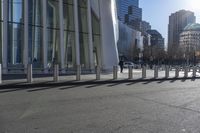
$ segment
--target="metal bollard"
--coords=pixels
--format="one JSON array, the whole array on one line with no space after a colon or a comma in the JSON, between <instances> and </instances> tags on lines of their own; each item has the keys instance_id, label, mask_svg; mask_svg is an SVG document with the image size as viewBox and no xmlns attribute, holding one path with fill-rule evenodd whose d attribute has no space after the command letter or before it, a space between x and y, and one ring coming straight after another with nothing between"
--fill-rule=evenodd
<instances>
[{"instance_id":1,"label":"metal bollard","mask_svg":"<svg viewBox=\"0 0 200 133\"><path fill-rule=\"evenodd\" d=\"M54 82L58 82L59 80L59 66L60 65L56 64L54 66L54 79L53 77Z\"/></svg>"},{"instance_id":2,"label":"metal bollard","mask_svg":"<svg viewBox=\"0 0 200 133\"><path fill-rule=\"evenodd\" d=\"M179 76L179 70L180 70L178 66L177 65L175 72L175 78L178 78Z\"/></svg>"},{"instance_id":3,"label":"metal bollard","mask_svg":"<svg viewBox=\"0 0 200 133\"><path fill-rule=\"evenodd\" d=\"M184 78L187 78L188 76L188 69L187 65L184 69Z\"/></svg>"},{"instance_id":4,"label":"metal bollard","mask_svg":"<svg viewBox=\"0 0 200 133\"><path fill-rule=\"evenodd\" d=\"M77 65L76 78L77 81L80 81L81 79L81 65Z\"/></svg>"},{"instance_id":5,"label":"metal bollard","mask_svg":"<svg viewBox=\"0 0 200 133\"><path fill-rule=\"evenodd\" d=\"M28 83L32 83L33 81L33 77L32 68L32 64L28 64L27 67L27 81Z\"/></svg>"},{"instance_id":6,"label":"metal bollard","mask_svg":"<svg viewBox=\"0 0 200 133\"><path fill-rule=\"evenodd\" d=\"M113 79L117 79L118 77L118 73L117 75L118 70L118 66L113 66Z\"/></svg>"},{"instance_id":7,"label":"metal bollard","mask_svg":"<svg viewBox=\"0 0 200 133\"><path fill-rule=\"evenodd\" d=\"M193 77L196 77L197 67L195 66L193 66Z\"/></svg>"},{"instance_id":8,"label":"metal bollard","mask_svg":"<svg viewBox=\"0 0 200 133\"><path fill-rule=\"evenodd\" d=\"M96 80L100 80L100 76L101 72L100 66L96 66Z\"/></svg>"},{"instance_id":9,"label":"metal bollard","mask_svg":"<svg viewBox=\"0 0 200 133\"><path fill-rule=\"evenodd\" d=\"M128 79L132 79L133 77L133 69L130 65L128 69L129 71L128 70L129 74Z\"/></svg>"},{"instance_id":10,"label":"metal bollard","mask_svg":"<svg viewBox=\"0 0 200 133\"><path fill-rule=\"evenodd\" d=\"M142 77L143 79L146 78L146 66L143 66L142 69Z\"/></svg>"},{"instance_id":11,"label":"metal bollard","mask_svg":"<svg viewBox=\"0 0 200 133\"><path fill-rule=\"evenodd\" d=\"M154 69L154 78L158 78L158 66L155 66Z\"/></svg>"},{"instance_id":12,"label":"metal bollard","mask_svg":"<svg viewBox=\"0 0 200 133\"><path fill-rule=\"evenodd\" d=\"M166 66L165 69L165 78L168 78L169 76L169 66Z\"/></svg>"},{"instance_id":13,"label":"metal bollard","mask_svg":"<svg viewBox=\"0 0 200 133\"><path fill-rule=\"evenodd\" d=\"M2 84L2 68L0 63L0 84Z\"/></svg>"}]
</instances>

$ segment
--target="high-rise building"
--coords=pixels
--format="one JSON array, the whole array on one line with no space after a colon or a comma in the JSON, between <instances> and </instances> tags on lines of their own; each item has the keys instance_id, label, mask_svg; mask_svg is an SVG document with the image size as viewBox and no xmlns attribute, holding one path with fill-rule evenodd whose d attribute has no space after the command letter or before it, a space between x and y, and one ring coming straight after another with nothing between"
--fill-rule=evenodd
<instances>
[{"instance_id":1,"label":"high-rise building","mask_svg":"<svg viewBox=\"0 0 200 133\"><path fill-rule=\"evenodd\" d=\"M169 17L168 34L168 52L169 56L173 57L171 58L176 58L176 53L177 49L179 46L179 38L180 34L189 23L195 23L196 19L196 17L195 17L193 12L184 10L179 10L181 11L178 11L174 13L172 13Z\"/></svg>"},{"instance_id":2,"label":"high-rise building","mask_svg":"<svg viewBox=\"0 0 200 133\"><path fill-rule=\"evenodd\" d=\"M151 30L151 26L150 23L145 21L141 21L140 30L142 33L146 32L147 30Z\"/></svg>"},{"instance_id":3,"label":"high-rise building","mask_svg":"<svg viewBox=\"0 0 200 133\"><path fill-rule=\"evenodd\" d=\"M143 9L139 8L139 0L117 0L117 6L118 16L119 20L123 22L124 23L128 24L133 21L136 20L140 20L141 22L142 18L142 10Z\"/></svg>"},{"instance_id":4,"label":"high-rise building","mask_svg":"<svg viewBox=\"0 0 200 133\"><path fill-rule=\"evenodd\" d=\"M150 42L151 40L150 50L149 48L150 52L150 57L154 59L157 59L162 58L162 57L164 53L164 39L160 33L156 30L147 30L147 33L150 34L151 37Z\"/></svg>"},{"instance_id":5,"label":"high-rise building","mask_svg":"<svg viewBox=\"0 0 200 133\"><path fill-rule=\"evenodd\" d=\"M56 63L59 64L61 70L64 72L75 69L77 65L81 65L82 70L94 70L96 64L105 70L111 70L113 65L118 64L118 57L117 44L118 36L117 29L118 27L117 22L116 5L115 0L42 0L5 0L0 2L0 65L2 63L3 71L6 72L18 69L27 71L27 64L32 63L34 69L40 70L40 72L45 72Z\"/></svg>"}]
</instances>

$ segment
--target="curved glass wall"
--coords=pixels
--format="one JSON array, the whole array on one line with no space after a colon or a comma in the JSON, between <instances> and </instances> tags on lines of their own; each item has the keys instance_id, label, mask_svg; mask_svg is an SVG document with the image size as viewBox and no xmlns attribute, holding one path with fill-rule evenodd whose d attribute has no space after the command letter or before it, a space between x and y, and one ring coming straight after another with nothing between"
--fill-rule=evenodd
<instances>
[{"instance_id":1,"label":"curved glass wall","mask_svg":"<svg viewBox=\"0 0 200 133\"><path fill-rule=\"evenodd\" d=\"M95 58L94 59L95 65L100 65L101 63L101 45L100 47L101 42L100 27L100 22L98 18L95 14L95 13L92 12L92 26L93 42L93 53Z\"/></svg>"},{"instance_id":2,"label":"curved glass wall","mask_svg":"<svg viewBox=\"0 0 200 133\"><path fill-rule=\"evenodd\" d=\"M79 33L80 31L79 35L80 51L80 61L83 68L89 68L89 43L88 38L89 40L88 35L88 24L87 7L87 0L78 0L78 4L79 8L78 8L79 24Z\"/></svg>"},{"instance_id":3,"label":"curved glass wall","mask_svg":"<svg viewBox=\"0 0 200 133\"><path fill-rule=\"evenodd\" d=\"M59 36L59 1L55 0L47 0L47 39L48 51L47 56L48 54L48 64L60 63L59 54Z\"/></svg>"},{"instance_id":4,"label":"curved glass wall","mask_svg":"<svg viewBox=\"0 0 200 133\"><path fill-rule=\"evenodd\" d=\"M3 8L2 4L3 6L3 1L1 0L0 3L0 64L2 64L2 53L3 55L2 46L2 30L3 16Z\"/></svg>"},{"instance_id":5,"label":"curved glass wall","mask_svg":"<svg viewBox=\"0 0 200 133\"><path fill-rule=\"evenodd\" d=\"M24 22L23 24L24 16L23 10L24 8L24 1L22 0L8 0L8 36L8 65L18 65L23 63L22 58L23 60L23 36Z\"/></svg>"},{"instance_id":6,"label":"curved glass wall","mask_svg":"<svg viewBox=\"0 0 200 133\"><path fill-rule=\"evenodd\" d=\"M41 68L42 66L42 1L40 0L29 0L28 7L29 11L28 15L29 31L28 39L29 49L29 63L32 62L33 64L33 68Z\"/></svg>"},{"instance_id":7,"label":"curved glass wall","mask_svg":"<svg viewBox=\"0 0 200 133\"><path fill-rule=\"evenodd\" d=\"M63 10L64 26L64 41L65 57L64 55L65 61L65 67L67 68L71 68L75 67L76 63L76 59L75 44L75 37L74 20L73 1L71 0L63 0Z\"/></svg>"}]
</instances>

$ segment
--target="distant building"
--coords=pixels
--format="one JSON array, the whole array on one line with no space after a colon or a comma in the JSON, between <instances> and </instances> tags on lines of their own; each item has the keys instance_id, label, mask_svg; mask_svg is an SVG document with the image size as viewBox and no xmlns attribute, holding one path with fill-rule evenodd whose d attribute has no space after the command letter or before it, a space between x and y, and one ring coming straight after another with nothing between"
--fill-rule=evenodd
<instances>
[{"instance_id":1,"label":"distant building","mask_svg":"<svg viewBox=\"0 0 200 133\"><path fill-rule=\"evenodd\" d=\"M192 23L194 24L189 24L185 27L183 31L180 35L180 41L179 39L180 49L183 51L180 51L184 53L182 55L186 60L186 58L192 60L193 58L194 60L196 56L198 60L200 56L200 24L196 23Z\"/></svg>"},{"instance_id":2,"label":"distant building","mask_svg":"<svg viewBox=\"0 0 200 133\"><path fill-rule=\"evenodd\" d=\"M139 54L143 49L143 38L144 38L141 33L142 32L133 29L125 24L124 24L121 22L119 22L119 33L118 48L119 56L124 58L126 60L130 60L132 61L139 58Z\"/></svg>"},{"instance_id":3,"label":"distant building","mask_svg":"<svg viewBox=\"0 0 200 133\"><path fill-rule=\"evenodd\" d=\"M140 31L143 33L147 31L147 30L151 30L151 26L149 22L143 21L141 21L140 27Z\"/></svg>"},{"instance_id":4,"label":"distant building","mask_svg":"<svg viewBox=\"0 0 200 133\"><path fill-rule=\"evenodd\" d=\"M170 57L171 55L171 58L175 58L177 55L177 50L179 46L179 38L180 34L189 23L195 23L196 21L196 17L195 17L193 12L184 10L180 10L180 11L173 13L169 16L168 34L168 53Z\"/></svg>"},{"instance_id":5,"label":"distant building","mask_svg":"<svg viewBox=\"0 0 200 133\"><path fill-rule=\"evenodd\" d=\"M153 56L155 58L159 58L160 54L164 51L164 39L160 33L156 30L147 30L147 33L150 34L151 38L151 50L150 48L151 52L151 56Z\"/></svg>"},{"instance_id":6,"label":"distant building","mask_svg":"<svg viewBox=\"0 0 200 133\"><path fill-rule=\"evenodd\" d=\"M117 0L117 5L118 17L121 22L128 24L133 21L137 20L141 21L142 19L142 10L143 9L139 8L139 1L137 0Z\"/></svg>"}]
</instances>

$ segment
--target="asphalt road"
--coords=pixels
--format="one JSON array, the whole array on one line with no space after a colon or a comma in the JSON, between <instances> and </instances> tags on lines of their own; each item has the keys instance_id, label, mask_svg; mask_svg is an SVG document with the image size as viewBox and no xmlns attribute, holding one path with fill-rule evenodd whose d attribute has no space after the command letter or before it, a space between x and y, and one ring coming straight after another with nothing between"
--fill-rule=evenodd
<instances>
[{"instance_id":1,"label":"asphalt road","mask_svg":"<svg viewBox=\"0 0 200 133\"><path fill-rule=\"evenodd\" d=\"M170 80L135 82L120 83L122 82L99 84L89 84L65 85L43 86L19 88L0 88L0 133L200 133L200 79L193 80L189 79L187 80Z\"/></svg>"}]
</instances>

